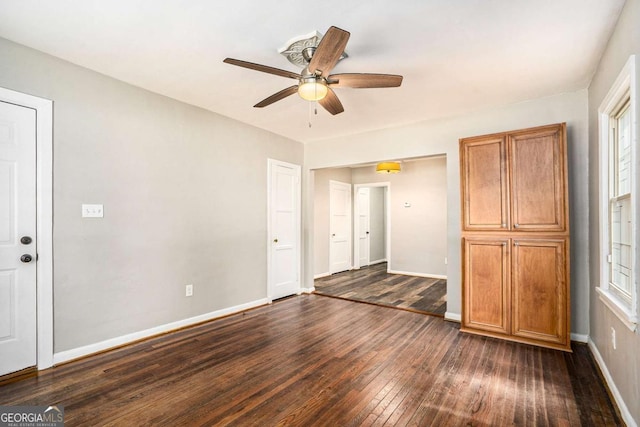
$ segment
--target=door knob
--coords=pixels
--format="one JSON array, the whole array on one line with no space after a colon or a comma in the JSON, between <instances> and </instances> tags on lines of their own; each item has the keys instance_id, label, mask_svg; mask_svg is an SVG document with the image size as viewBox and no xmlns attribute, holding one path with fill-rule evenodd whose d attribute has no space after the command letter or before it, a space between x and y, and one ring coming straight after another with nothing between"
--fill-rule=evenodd
<instances>
[{"instance_id":1,"label":"door knob","mask_svg":"<svg viewBox=\"0 0 640 427\"><path fill-rule=\"evenodd\" d=\"M368 231L366 231L367 236L369 234L371 233Z\"/></svg>"},{"instance_id":2,"label":"door knob","mask_svg":"<svg viewBox=\"0 0 640 427\"><path fill-rule=\"evenodd\" d=\"M32 261L32 256L28 254L23 254L20 258L20 260L24 263L28 263Z\"/></svg>"},{"instance_id":3,"label":"door knob","mask_svg":"<svg viewBox=\"0 0 640 427\"><path fill-rule=\"evenodd\" d=\"M274 243L278 243L278 239L276 237L273 241Z\"/></svg>"},{"instance_id":4,"label":"door knob","mask_svg":"<svg viewBox=\"0 0 640 427\"><path fill-rule=\"evenodd\" d=\"M20 240L21 243L27 245L31 243L32 242L32 238L28 236L23 236Z\"/></svg>"}]
</instances>

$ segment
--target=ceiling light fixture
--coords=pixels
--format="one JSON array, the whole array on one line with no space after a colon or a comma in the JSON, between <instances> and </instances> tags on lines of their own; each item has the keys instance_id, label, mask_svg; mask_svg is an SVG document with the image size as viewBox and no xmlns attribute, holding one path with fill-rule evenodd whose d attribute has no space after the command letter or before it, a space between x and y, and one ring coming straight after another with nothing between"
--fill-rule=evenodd
<instances>
[{"instance_id":1,"label":"ceiling light fixture","mask_svg":"<svg viewBox=\"0 0 640 427\"><path fill-rule=\"evenodd\" d=\"M309 77L303 77L300 81L298 88L298 93L300 97L308 101L317 101L322 99L326 96L328 92L328 88L326 84L326 80L321 77L311 76Z\"/></svg>"},{"instance_id":2,"label":"ceiling light fixture","mask_svg":"<svg viewBox=\"0 0 640 427\"><path fill-rule=\"evenodd\" d=\"M377 164L376 171L378 173L385 173L390 174L399 173L401 170L400 163L396 162L383 162Z\"/></svg>"}]
</instances>

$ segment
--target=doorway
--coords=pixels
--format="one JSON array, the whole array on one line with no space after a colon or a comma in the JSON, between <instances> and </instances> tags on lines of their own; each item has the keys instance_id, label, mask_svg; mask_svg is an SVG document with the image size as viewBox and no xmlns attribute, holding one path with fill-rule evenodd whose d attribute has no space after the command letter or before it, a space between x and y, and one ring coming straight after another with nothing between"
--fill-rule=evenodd
<instances>
[{"instance_id":1,"label":"doorway","mask_svg":"<svg viewBox=\"0 0 640 427\"><path fill-rule=\"evenodd\" d=\"M390 263L390 211L389 206L390 182L379 182L377 183L354 184L354 192L356 199L354 206L354 269L385 262Z\"/></svg>"},{"instance_id":2,"label":"doorway","mask_svg":"<svg viewBox=\"0 0 640 427\"><path fill-rule=\"evenodd\" d=\"M268 221L269 227L268 260L268 298L272 300L295 294L300 292L300 258L301 239L300 235L301 215L301 166L275 160L269 158L268 163L269 176L268 181Z\"/></svg>"},{"instance_id":3,"label":"doorway","mask_svg":"<svg viewBox=\"0 0 640 427\"><path fill-rule=\"evenodd\" d=\"M313 170L314 196L313 217L314 243L314 286L317 293L355 299L355 293L368 302L396 306L441 315L446 308L447 258L447 163L445 155L402 160L402 172L391 175L382 175L375 172L375 164L357 165ZM328 259L329 248L327 240L329 217L327 206L329 181L338 179L353 186L353 234L352 245L354 270L338 273L330 271ZM375 187L376 191L386 190L384 249L377 257L373 251L372 195ZM365 246L368 238L370 251L367 257ZM392 301L388 301L392 295L398 296ZM370 191L361 191L364 187Z\"/></svg>"},{"instance_id":4,"label":"doorway","mask_svg":"<svg viewBox=\"0 0 640 427\"><path fill-rule=\"evenodd\" d=\"M351 184L335 181L330 181L329 200L329 208L330 222L329 229L330 233L329 254L329 274L340 272L352 269L351 252L351 237L352 211L351 206L352 202L351 189Z\"/></svg>"},{"instance_id":5,"label":"doorway","mask_svg":"<svg viewBox=\"0 0 640 427\"><path fill-rule=\"evenodd\" d=\"M20 261L16 268L26 267L34 271L35 291L30 297L34 313L28 315L35 326L35 345L30 345L17 364L3 366L0 375L8 374L13 371L31 367L45 369L53 365L53 296L52 273L53 269L52 256L52 153L53 149L52 128L52 101L3 88L0 88L0 100L10 116L10 110L26 112L30 117L28 126L34 134L34 139L27 150L13 160L5 162L5 170L2 193L9 200L19 200L17 192L32 192L35 202L33 219L28 219L28 213L23 218L23 209L16 209L17 215L8 221L33 222L30 230L20 228L18 233L4 233L7 243L11 242L20 249ZM3 142L8 148L2 156L8 159L13 156L9 151L22 151L18 146L19 138L14 140L17 124L10 118L1 120L6 129L2 132ZM10 165L13 161L31 163L32 179L29 189L23 189L22 185L11 181L16 169ZM16 284L7 273L4 283L7 293L17 292ZM5 318L2 322L5 335L15 334L16 330ZM9 263L16 261L14 253L7 253L2 256L7 258ZM24 314L15 312L9 322L16 322ZM15 306L15 310L23 308Z\"/></svg>"}]
</instances>

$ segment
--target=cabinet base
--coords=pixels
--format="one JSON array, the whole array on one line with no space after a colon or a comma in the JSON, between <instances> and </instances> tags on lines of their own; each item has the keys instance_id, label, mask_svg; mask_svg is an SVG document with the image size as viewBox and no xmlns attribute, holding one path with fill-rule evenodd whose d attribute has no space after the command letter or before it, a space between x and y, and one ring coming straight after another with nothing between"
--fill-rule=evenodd
<instances>
[{"instance_id":1,"label":"cabinet base","mask_svg":"<svg viewBox=\"0 0 640 427\"><path fill-rule=\"evenodd\" d=\"M523 338L515 336L496 333L466 328L461 325L460 332L483 336L495 338L523 344L527 344L571 353L572 352L570 340L567 340L567 345Z\"/></svg>"}]
</instances>

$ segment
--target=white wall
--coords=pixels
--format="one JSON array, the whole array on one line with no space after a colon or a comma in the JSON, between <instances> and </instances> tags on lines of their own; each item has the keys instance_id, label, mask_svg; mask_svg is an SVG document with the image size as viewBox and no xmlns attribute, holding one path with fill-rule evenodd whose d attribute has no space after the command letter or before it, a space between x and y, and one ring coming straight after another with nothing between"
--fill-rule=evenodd
<instances>
[{"instance_id":1,"label":"white wall","mask_svg":"<svg viewBox=\"0 0 640 427\"><path fill-rule=\"evenodd\" d=\"M132 86L0 38L0 86L54 100L54 345L56 353L69 350L204 314L266 298L267 254L266 182L268 157L302 165L304 148L301 144L215 114ZM104 203L104 219L83 219L80 215L81 203ZM186 284L194 284L194 297L184 296Z\"/></svg>"},{"instance_id":2,"label":"white wall","mask_svg":"<svg viewBox=\"0 0 640 427\"><path fill-rule=\"evenodd\" d=\"M369 247L370 253L370 262L382 261L386 259L386 210L385 197L386 189L383 187L370 187L370 243Z\"/></svg>"},{"instance_id":3,"label":"white wall","mask_svg":"<svg viewBox=\"0 0 640 427\"><path fill-rule=\"evenodd\" d=\"M640 83L640 0L627 0L614 32L610 40L589 88L589 155L590 237L590 269L591 285L590 338L601 356L620 396L623 400L629 415L634 419L636 424L640 424L640 331L632 332L601 302L595 289L600 283L599 249L600 251L598 192L600 182L598 171L599 160L598 109L630 55L636 54L636 80ZM613 349L611 342L611 327L616 330L617 349ZM640 105L637 101L635 122L640 126Z\"/></svg>"},{"instance_id":4,"label":"white wall","mask_svg":"<svg viewBox=\"0 0 640 427\"><path fill-rule=\"evenodd\" d=\"M381 161L385 160L421 157L446 154L447 168L447 246L448 260L447 271L448 317L457 317L461 314L460 259L460 188L458 142L459 138L525 128L553 123L568 122L571 243L571 280L572 332L587 335L589 328L588 316L589 290L588 261L588 133L587 90L573 92L496 108L490 108L459 116L417 123L405 126L310 143L305 146L305 175L312 169ZM307 269L313 264L313 243L309 235L304 262ZM306 216L306 228L313 225L313 216ZM312 283L312 274L306 273L304 279L306 283Z\"/></svg>"},{"instance_id":5,"label":"white wall","mask_svg":"<svg viewBox=\"0 0 640 427\"><path fill-rule=\"evenodd\" d=\"M447 213L446 158L438 157L405 162L401 163L402 171L397 174L377 174L374 166L353 168L352 179L353 184L363 184L377 182L390 182L390 255L389 270L411 274L446 276L445 258L447 254ZM411 207L405 207L405 203L409 203Z\"/></svg>"}]
</instances>

